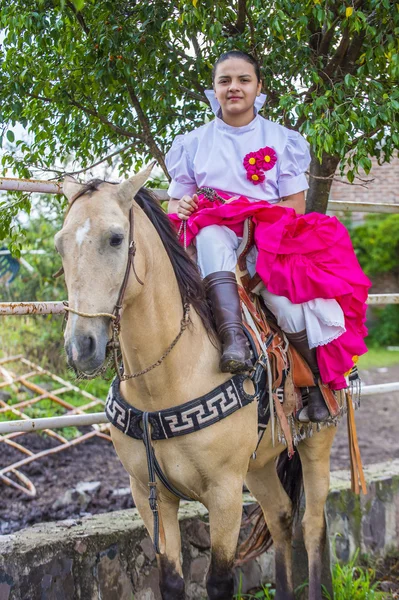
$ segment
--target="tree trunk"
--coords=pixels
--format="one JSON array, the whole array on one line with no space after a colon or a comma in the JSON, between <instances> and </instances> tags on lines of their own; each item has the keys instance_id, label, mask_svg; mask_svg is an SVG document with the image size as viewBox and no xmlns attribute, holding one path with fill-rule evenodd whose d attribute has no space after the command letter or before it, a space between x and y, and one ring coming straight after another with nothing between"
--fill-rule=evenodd
<instances>
[{"instance_id":1,"label":"tree trunk","mask_svg":"<svg viewBox=\"0 0 399 600\"><path fill-rule=\"evenodd\" d=\"M318 159L312 152L310 167L309 189L307 193L306 204L306 212L315 212L326 213L330 190L335 172L339 162L339 157L330 155L323 153L321 164Z\"/></svg>"}]
</instances>

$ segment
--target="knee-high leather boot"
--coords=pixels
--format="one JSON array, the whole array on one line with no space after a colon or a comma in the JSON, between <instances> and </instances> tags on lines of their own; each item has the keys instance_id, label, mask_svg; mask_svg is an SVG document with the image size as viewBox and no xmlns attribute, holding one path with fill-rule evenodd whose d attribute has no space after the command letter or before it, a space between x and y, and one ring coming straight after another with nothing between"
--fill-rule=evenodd
<instances>
[{"instance_id":1,"label":"knee-high leather boot","mask_svg":"<svg viewBox=\"0 0 399 600\"><path fill-rule=\"evenodd\" d=\"M315 379L315 384L320 378L320 374L317 362L316 353L316 348L310 349L306 330L296 333L286 333L287 338L297 351L301 354L308 364ZM308 414L310 422L322 422L326 420L330 417L330 414L319 387L316 385L308 388Z\"/></svg>"},{"instance_id":2,"label":"knee-high leather boot","mask_svg":"<svg viewBox=\"0 0 399 600\"><path fill-rule=\"evenodd\" d=\"M250 353L248 341L243 328L240 302L235 274L228 271L221 271L210 274L204 279L207 295L210 300L218 334L222 343L222 354L220 366L222 372L226 372L237 373L247 371L250 367L248 361L250 357Z\"/></svg>"}]
</instances>

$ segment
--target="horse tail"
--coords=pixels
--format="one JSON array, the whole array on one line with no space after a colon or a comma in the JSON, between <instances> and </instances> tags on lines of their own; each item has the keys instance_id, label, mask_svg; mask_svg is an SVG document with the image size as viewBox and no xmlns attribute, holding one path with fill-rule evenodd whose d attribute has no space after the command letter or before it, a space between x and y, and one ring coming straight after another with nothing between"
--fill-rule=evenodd
<instances>
[{"instance_id":1,"label":"horse tail","mask_svg":"<svg viewBox=\"0 0 399 600\"><path fill-rule=\"evenodd\" d=\"M248 536L240 545L238 551L237 565L243 564L267 551L273 544L271 534L265 520L261 507L258 505L248 517L243 520L242 527L252 525L251 533ZM298 515L303 491L303 477L301 461L298 452L295 452L292 458L290 459L287 452L283 452L278 458L277 467L277 472L284 489L292 502L291 526Z\"/></svg>"}]
</instances>

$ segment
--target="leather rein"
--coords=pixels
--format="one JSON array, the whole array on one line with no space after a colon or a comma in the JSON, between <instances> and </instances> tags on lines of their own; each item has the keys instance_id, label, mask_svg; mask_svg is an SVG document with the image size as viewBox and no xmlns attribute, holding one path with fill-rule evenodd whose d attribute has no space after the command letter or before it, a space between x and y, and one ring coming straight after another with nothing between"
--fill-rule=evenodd
<instances>
[{"instance_id":1,"label":"leather rein","mask_svg":"<svg viewBox=\"0 0 399 600\"><path fill-rule=\"evenodd\" d=\"M127 374L122 371L119 365L118 351L120 347L119 339L121 328L120 324L123 301L127 287L131 270L133 270L134 275L138 283L143 286L144 284L138 276L135 268L134 261L136 250L136 245L134 239L134 215L132 206L129 211L129 237L128 256L126 268L124 276L118 296L117 301L113 309L112 313L86 313L78 311L69 307L68 302L64 302L65 312L88 318L106 317L111 319L112 329L112 337L107 346L107 351L109 355L102 366L91 374L79 371L79 376L84 379L92 379L100 375L104 374L113 359L115 371L120 381L136 378L145 374L154 369L162 363L176 345L189 323L190 303L183 303L183 316L180 323L180 329L178 334L159 359L155 362L141 371L131 374ZM68 209L67 214L75 201L81 196L78 193L72 200ZM63 267L53 276L58 278L63 272Z\"/></svg>"}]
</instances>

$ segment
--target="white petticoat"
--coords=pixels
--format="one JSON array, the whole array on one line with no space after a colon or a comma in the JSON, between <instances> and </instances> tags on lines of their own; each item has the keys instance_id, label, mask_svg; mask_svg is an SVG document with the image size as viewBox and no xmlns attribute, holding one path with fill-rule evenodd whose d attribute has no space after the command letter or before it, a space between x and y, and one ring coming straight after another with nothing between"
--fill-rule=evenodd
<instances>
[{"instance_id":1,"label":"white petticoat","mask_svg":"<svg viewBox=\"0 0 399 600\"><path fill-rule=\"evenodd\" d=\"M336 300L319 298L300 304L293 304L287 297L273 295L264 287L260 292L267 306L276 317L278 323L282 330L288 333L300 332L306 329L310 348L327 344L337 338L345 332L344 313ZM232 230L225 226L211 225L202 229L196 236L197 262L203 277L218 271L228 271L235 272L237 261L236 252L241 240ZM255 247L246 260L251 277L255 274L256 254Z\"/></svg>"}]
</instances>

